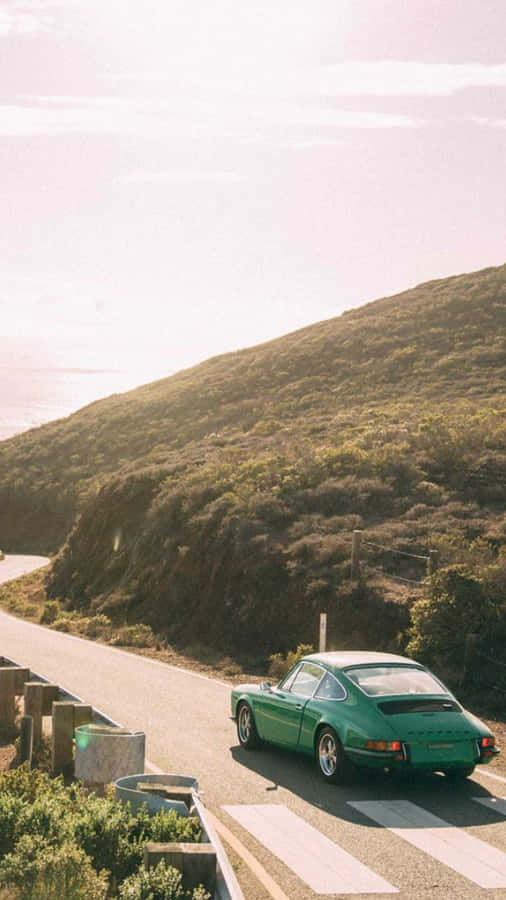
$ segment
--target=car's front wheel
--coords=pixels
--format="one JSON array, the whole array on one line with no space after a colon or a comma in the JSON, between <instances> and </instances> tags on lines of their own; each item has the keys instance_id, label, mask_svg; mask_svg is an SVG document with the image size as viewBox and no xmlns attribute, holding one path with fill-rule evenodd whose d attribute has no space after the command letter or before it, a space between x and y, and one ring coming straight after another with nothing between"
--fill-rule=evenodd
<instances>
[{"instance_id":1,"label":"car's front wheel","mask_svg":"<svg viewBox=\"0 0 506 900\"><path fill-rule=\"evenodd\" d=\"M242 747L249 750L259 746L260 742L252 710L248 703L243 702L239 704L236 717L238 738Z\"/></svg>"},{"instance_id":2,"label":"car's front wheel","mask_svg":"<svg viewBox=\"0 0 506 900\"><path fill-rule=\"evenodd\" d=\"M351 764L345 755L340 741L335 731L330 726L326 726L318 734L316 745L316 763L319 774L325 781L333 783L341 783L349 776L351 768Z\"/></svg>"}]
</instances>

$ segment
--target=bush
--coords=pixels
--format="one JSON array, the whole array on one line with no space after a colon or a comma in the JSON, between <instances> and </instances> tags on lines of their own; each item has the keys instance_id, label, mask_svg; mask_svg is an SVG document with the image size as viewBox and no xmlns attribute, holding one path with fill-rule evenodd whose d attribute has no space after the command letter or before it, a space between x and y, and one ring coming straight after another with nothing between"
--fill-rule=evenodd
<instances>
[{"instance_id":1,"label":"bush","mask_svg":"<svg viewBox=\"0 0 506 900\"><path fill-rule=\"evenodd\" d=\"M313 645L307 644L298 644L296 651L290 651L284 656L280 653L273 654L269 658L269 662L268 675L279 680L304 656L315 652Z\"/></svg>"},{"instance_id":2,"label":"bush","mask_svg":"<svg viewBox=\"0 0 506 900\"><path fill-rule=\"evenodd\" d=\"M89 638L94 639L101 637L105 637L109 635L111 627L111 621L109 617L103 614L97 614L97 615L90 617L87 621L84 631Z\"/></svg>"},{"instance_id":3,"label":"bush","mask_svg":"<svg viewBox=\"0 0 506 900\"><path fill-rule=\"evenodd\" d=\"M142 847L137 840L130 842L129 838L133 828L133 818L129 808L111 799L99 797L93 794L88 797L86 802L75 818L73 827L75 839L91 859L96 870L107 869L115 881L120 881L135 870L142 861Z\"/></svg>"},{"instance_id":4,"label":"bush","mask_svg":"<svg viewBox=\"0 0 506 900\"><path fill-rule=\"evenodd\" d=\"M162 810L155 815L150 815L144 805L138 812L133 822L133 830L132 835L146 841L151 841L163 843L181 842L190 843L199 843L201 835L200 820L196 817L180 817L175 810Z\"/></svg>"},{"instance_id":5,"label":"bush","mask_svg":"<svg viewBox=\"0 0 506 900\"><path fill-rule=\"evenodd\" d=\"M19 817L24 805L21 798L3 792L0 796L0 858L13 850L15 844L17 824Z\"/></svg>"},{"instance_id":6,"label":"bush","mask_svg":"<svg viewBox=\"0 0 506 900\"><path fill-rule=\"evenodd\" d=\"M71 620L66 616L62 615L53 622L51 626L54 630L61 632L67 633L71 631Z\"/></svg>"},{"instance_id":7,"label":"bush","mask_svg":"<svg viewBox=\"0 0 506 900\"><path fill-rule=\"evenodd\" d=\"M155 641L155 637L150 626L139 623L139 624L121 627L117 632L115 636L114 643L121 645L138 647L138 648L154 646Z\"/></svg>"},{"instance_id":8,"label":"bush","mask_svg":"<svg viewBox=\"0 0 506 900\"><path fill-rule=\"evenodd\" d=\"M48 600L45 604L40 620L41 624L51 625L60 617L61 611L61 606L59 602L55 600Z\"/></svg>"},{"instance_id":9,"label":"bush","mask_svg":"<svg viewBox=\"0 0 506 900\"><path fill-rule=\"evenodd\" d=\"M142 861L144 843L150 840L161 842L198 842L201 835L200 821L194 817L179 817L174 810L164 810L151 817L145 805L134 817L129 808L109 796L104 798L85 794L80 785L65 786L61 778L50 779L48 775L23 766L18 769L0 773L0 897L2 887L20 889L9 895L18 900L68 900L99 900L106 895L102 889L103 885L116 897L117 886L136 872ZM26 871L26 878L16 881L21 870ZM68 868L64 863L64 847L68 853ZM75 874L80 865L82 869L82 881Z\"/></svg>"},{"instance_id":10,"label":"bush","mask_svg":"<svg viewBox=\"0 0 506 900\"><path fill-rule=\"evenodd\" d=\"M432 577L430 596L419 600L412 606L410 640L406 650L408 654L434 667L451 679L460 672L464 655L466 637L467 633L483 634L498 628L501 614L500 608L487 590L482 578L470 572L463 564L442 569Z\"/></svg>"},{"instance_id":11,"label":"bush","mask_svg":"<svg viewBox=\"0 0 506 900\"><path fill-rule=\"evenodd\" d=\"M167 867L162 860L156 867L147 869L142 866L138 872L126 879L120 887L119 894L120 900L183 900L187 898L193 900L210 900L210 894L202 887L198 887L190 893L183 889L181 873L173 867Z\"/></svg>"},{"instance_id":12,"label":"bush","mask_svg":"<svg viewBox=\"0 0 506 900\"><path fill-rule=\"evenodd\" d=\"M21 836L14 851L6 855L0 863L0 885L11 890L11 896L17 900L63 900L106 900L108 889L108 878L105 872L97 873L83 850L72 841L65 841L59 846L51 845L40 835L26 835Z\"/></svg>"}]
</instances>

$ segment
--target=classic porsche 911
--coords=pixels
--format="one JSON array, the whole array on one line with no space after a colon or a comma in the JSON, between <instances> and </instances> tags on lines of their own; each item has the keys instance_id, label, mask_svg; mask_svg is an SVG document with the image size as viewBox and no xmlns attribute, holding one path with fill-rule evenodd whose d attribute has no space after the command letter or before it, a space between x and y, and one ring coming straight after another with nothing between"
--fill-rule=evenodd
<instances>
[{"instance_id":1,"label":"classic porsche 911","mask_svg":"<svg viewBox=\"0 0 506 900\"><path fill-rule=\"evenodd\" d=\"M318 771L324 780L337 783L345 780L353 766L391 770L441 772L450 777L465 778L472 774L476 764L489 763L498 752L493 734L485 724L463 708L449 690L422 665L410 659L393 654L356 651L338 651L304 656L275 687L268 683L239 685L232 690L231 705L241 746L249 750L264 741L315 756Z\"/></svg>"}]
</instances>

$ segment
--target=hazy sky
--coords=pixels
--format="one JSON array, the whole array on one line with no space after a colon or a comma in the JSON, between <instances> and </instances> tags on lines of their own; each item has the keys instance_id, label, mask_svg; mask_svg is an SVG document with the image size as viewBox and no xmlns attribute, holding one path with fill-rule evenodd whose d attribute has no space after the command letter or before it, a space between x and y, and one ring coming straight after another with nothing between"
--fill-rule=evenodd
<instances>
[{"instance_id":1,"label":"hazy sky","mask_svg":"<svg viewBox=\"0 0 506 900\"><path fill-rule=\"evenodd\" d=\"M84 342L92 349L141 354L154 371L170 371L219 352L250 345L428 279L505 262L505 213L506 63L505 0L201 0L2 0L0 7L0 141L2 214L0 288L0 336L46 336Z\"/></svg>"}]
</instances>

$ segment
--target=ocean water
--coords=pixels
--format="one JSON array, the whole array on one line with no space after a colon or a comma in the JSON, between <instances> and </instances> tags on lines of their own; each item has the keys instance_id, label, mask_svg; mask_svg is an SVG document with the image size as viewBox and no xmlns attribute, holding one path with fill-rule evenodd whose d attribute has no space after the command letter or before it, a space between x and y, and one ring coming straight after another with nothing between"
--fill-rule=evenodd
<instances>
[{"instance_id":1,"label":"ocean water","mask_svg":"<svg viewBox=\"0 0 506 900\"><path fill-rule=\"evenodd\" d=\"M169 374L162 360L154 360L138 353L134 360L133 354L107 352L107 348L99 349L86 347L78 344L0 337L0 441L26 430L66 416L95 400L128 390Z\"/></svg>"}]
</instances>

